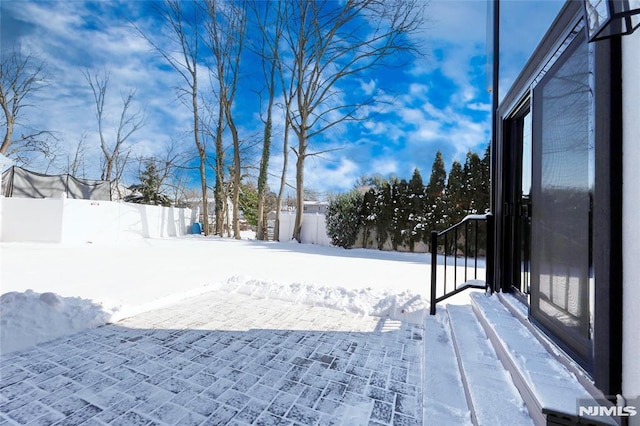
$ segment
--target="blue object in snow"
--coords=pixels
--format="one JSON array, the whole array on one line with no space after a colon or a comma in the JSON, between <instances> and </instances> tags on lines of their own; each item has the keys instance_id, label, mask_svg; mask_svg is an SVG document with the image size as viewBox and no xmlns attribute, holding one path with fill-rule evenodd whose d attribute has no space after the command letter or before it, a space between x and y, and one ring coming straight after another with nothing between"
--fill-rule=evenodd
<instances>
[{"instance_id":1,"label":"blue object in snow","mask_svg":"<svg viewBox=\"0 0 640 426\"><path fill-rule=\"evenodd\" d=\"M197 222L194 222L192 226L192 234L198 234L198 235L202 233L202 228L201 223Z\"/></svg>"}]
</instances>

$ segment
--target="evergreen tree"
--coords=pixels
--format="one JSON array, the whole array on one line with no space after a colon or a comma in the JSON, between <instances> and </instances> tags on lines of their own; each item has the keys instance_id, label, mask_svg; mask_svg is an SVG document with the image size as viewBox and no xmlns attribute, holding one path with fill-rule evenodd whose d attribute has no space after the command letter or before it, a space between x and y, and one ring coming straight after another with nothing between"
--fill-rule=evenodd
<instances>
[{"instance_id":1,"label":"evergreen tree","mask_svg":"<svg viewBox=\"0 0 640 426\"><path fill-rule=\"evenodd\" d=\"M475 153L469 152L466 157L464 165L457 161L453 161L448 177L445 168L442 153L438 151L434 160L428 185L424 186L420 172L416 167L409 182L395 178L385 180L377 176L360 178L357 186L360 190L360 203L358 208L359 226L363 226L363 246L366 246L371 229L375 229L377 248L382 249L389 238L394 250L405 244L414 252L416 242L423 241L429 243L431 230L440 231L461 221L467 214L484 213L489 208L489 156L490 150L488 146L482 159ZM351 247L350 237L334 244ZM484 230L480 229L478 244L484 244ZM337 227L343 235L351 235L346 229ZM369 187L363 195L362 191L363 187ZM456 243L452 242L452 249Z\"/></svg>"},{"instance_id":2,"label":"evergreen tree","mask_svg":"<svg viewBox=\"0 0 640 426\"><path fill-rule=\"evenodd\" d=\"M488 144L481 162L481 180L477 198L478 212L483 213L488 212L490 208L490 203L491 159L491 145Z\"/></svg>"},{"instance_id":3,"label":"evergreen tree","mask_svg":"<svg viewBox=\"0 0 640 426\"><path fill-rule=\"evenodd\" d=\"M446 194L446 208L448 220L446 226L451 226L461 221L466 214L466 193L465 174L462 166L460 162L454 161L450 170L447 181Z\"/></svg>"},{"instance_id":4,"label":"evergreen tree","mask_svg":"<svg viewBox=\"0 0 640 426\"><path fill-rule=\"evenodd\" d=\"M409 210L408 223L409 233L408 238L410 251L413 252L415 247L415 243L424 239L424 233L425 219L424 215L425 207L425 194L423 182L421 175L418 169L416 168L408 185Z\"/></svg>"},{"instance_id":5,"label":"evergreen tree","mask_svg":"<svg viewBox=\"0 0 640 426\"><path fill-rule=\"evenodd\" d=\"M367 249L367 244L369 237L371 228L375 226L376 220L376 213L375 209L376 199L376 189L371 188L364 194L363 201L361 212L361 219L363 230L363 247Z\"/></svg>"},{"instance_id":6,"label":"evergreen tree","mask_svg":"<svg viewBox=\"0 0 640 426\"><path fill-rule=\"evenodd\" d=\"M374 207L374 212L376 219L375 224L377 245L379 250L383 249L386 242L389 237L389 233L391 229L393 218L393 209L391 185L389 182L384 182L381 187L376 193L376 197Z\"/></svg>"},{"instance_id":7,"label":"evergreen tree","mask_svg":"<svg viewBox=\"0 0 640 426\"><path fill-rule=\"evenodd\" d=\"M442 230L446 222L446 216L444 205L444 197L446 178L446 174L445 167L441 152L438 151L435 157L429 182L425 189L425 211L426 225L429 232L433 230ZM424 234L426 239L428 234Z\"/></svg>"},{"instance_id":8,"label":"evergreen tree","mask_svg":"<svg viewBox=\"0 0 640 426\"><path fill-rule=\"evenodd\" d=\"M480 180L476 195L476 204L478 213L487 213L490 209L490 145L488 145L486 149L483 157L480 163ZM481 227L478 232L478 236L477 240L480 248L485 248L487 239L487 231L486 227Z\"/></svg>"},{"instance_id":9,"label":"evergreen tree","mask_svg":"<svg viewBox=\"0 0 640 426\"><path fill-rule=\"evenodd\" d=\"M478 155L470 151L467 154L464 167L464 171L466 178L465 182L466 214L484 213L483 211L479 211L478 200L478 196L482 188L482 170L481 161Z\"/></svg>"},{"instance_id":10,"label":"evergreen tree","mask_svg":"<svg viewBox=\"0 0 640 426\"><path fill-rule=\"evenodd\" d=\"M249 183L245 184L241 182L240 186L239 199L239 207L242 212L245 219L250 226L258 226L258 209L259 197L257 188L253 184Z\"/></svg>"},{"instance_id":11,"label":"evergreen tree","mask_svg":"<svg viewBox=\"0 0 640 426\"><path fill-rule=\"evenodd\" d=\"M160 174L155 165L155 162L151 160L147 160L145 163L145 169L139 173L139 177L140 183L132 186L128 188L140 194L138 195L133 195L125 197L125 201L143 204L167 206L171 206L170 198L161 191L162 180Z\"/></svg>"},{"instance_id":12,"label":"evergreen tree","mask_svg":"<svg viewBox=\"0 0 640 426\"><path fill-rule=\"evenodd\" d=\"M404 179L399 182L393 183L391 187L392 215L392 222L391 237L393 249L397 250L399 246L403 245L408 233L410 209L408 201L408 183Z\"/></svg>"},{"instance_id":13,"label":"evergreen tree","mask_svg":"<svg viewBox=\"0 0 640 426\"><path fill-rule=\"evenodd\" d=\"M330 238L333 245L345 248L349 248L353 246L356 240L361 223L361 209L363 201L363 196L361 192L353 190L347 193L335 195L331 197L325 215L327 234Z\"/></svg>"},{"instance_id":14,"label":"evergreen tree","mask_svg":"<svg viewBox=\"0 0 640 426\"><path fill-rule=\"evenodd\" d=\"M368 189L372 188L376 190L380 189L387 181L382 175L378 174L374 174L372 175L363 175L357 179L354 185L354 189L366 188Z\"/></svg>"}]
</instances>

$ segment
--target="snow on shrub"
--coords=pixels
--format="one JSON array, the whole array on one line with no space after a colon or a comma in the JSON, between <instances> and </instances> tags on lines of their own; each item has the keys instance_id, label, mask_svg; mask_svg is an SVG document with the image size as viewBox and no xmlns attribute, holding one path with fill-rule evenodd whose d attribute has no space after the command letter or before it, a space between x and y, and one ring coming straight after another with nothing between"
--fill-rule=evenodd
<instances>
[{"instance_id":1,"label":"snow on shrub","mask_svg":"<svg viewBox=\"0 0 640 426\"><path fill-rule=\"evenodd\" d=\"M354 190L346 193L335 195L331 197L325 214L327 234L331 240L332 244L339 247L348 248L352 247L355 243L362 219L361 214L361 207L363 203L363 195L358 191Z\"/></svg>"}]
</instances>

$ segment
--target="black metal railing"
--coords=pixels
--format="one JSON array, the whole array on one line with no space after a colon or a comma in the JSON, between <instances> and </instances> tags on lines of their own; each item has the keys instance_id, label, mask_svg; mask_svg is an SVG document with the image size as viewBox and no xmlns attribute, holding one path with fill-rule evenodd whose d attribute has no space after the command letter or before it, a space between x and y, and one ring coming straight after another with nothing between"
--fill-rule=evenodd
<instances>
[{"instance_id":1,"label":"black metal railing","mask_svg":"<svg viewBox=\"0 0 640 426\"><path fill-rule=\"evenodd\" d=\"M468 215L460 222L441 232L431 231L431 269L430 314L434 315L436 311L436 304L468 288L486 289L493 279L493 235L494 225L492 213L482 215ZM441 285L438 285L438 257L439 253L444 259L444 264ZM484 257L484 268L481 262ZM448 268L453 266L453 272Z\"/></svg>"}]
</instances>

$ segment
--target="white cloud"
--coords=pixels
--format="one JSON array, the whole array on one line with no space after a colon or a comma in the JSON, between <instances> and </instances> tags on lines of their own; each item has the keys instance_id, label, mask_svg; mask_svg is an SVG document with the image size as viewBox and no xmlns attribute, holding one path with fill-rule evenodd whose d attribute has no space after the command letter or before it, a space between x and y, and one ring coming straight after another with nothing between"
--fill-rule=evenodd
<instances>
[{"instance_id":1,"label":"white cloud","mask_svg":"<svg viewBox=\"0 0 640 426\"><path fill-rule=\"evenodd\" d=\"M396 159L392 158L391 159L385 158L380 158L372 161L372 165L371 170L368 174L378 174L384 176L386 176L398 173L398 163Z\"/></svg>"},{"instance_id":2,"label":"white cloud","mask_svg":"<svg viewBox=\"0 0 640 426\"><path fill-rule=\"evenodd\" d=\"M146 117L145 126L131 136L132 156L160 155L172 139L178 139L188 126L191 115L176 99L175 87L180 83L174 72L158 70L158 59L148 42L136 34L127 21L113 16L110 9L101 14L89 9L86 3L76 2L47 3L15 2L3 5L3 13L12 13L29 31L23 31L15 42L27 52L32 52L45 61L48 84L34 96L32 103L38 107L25 110L27 123L36 128L53 130L60 139L57 167L64 168L70 152L74 150L82 135L86 134L86 177L99 178L99 141L93 95L83 74L87 69L93 74L107 71L110 76L104 115L106 120L105 135L112 141L122 108L121 96L131 90L136 91L131 111L144 110ZM113 8L113 3L92 3L94 7ZM133 167L128 180L134 179L137 167Z\"/></svg>"},{"instance_id":3,"label":"white cloud","mask_svg":"<svg viewBox=\"0 0 640 426\"><path fill-rule=\"evenodd\" d=\"M360 175L379 172L384 175L394 172L407 179L416 165L427 175L437 149L442 150L448 165L452 159L463 159L469 149L478 151L488 140L490 110L485 78L486 2L469 0L432 0L425 10L432 20L420 37L426 54L408 69L389 71L385 76L364 74L352 85L353 91L364 96L376 95L381 102L361 109L367 120L333 127L325 134L311 141L311 150L322 150L339 147L343 149L309 161L306 173L307 186L317 189L349 189ZM110 120L117 120L120 104L120 90L136 89L137 106L146 108L147 123L132 139L140 156L160 153L171 140L180 140L190 150L193 144L189 137L192 113L176 97L175 88L181 84L179 77L166 67L147 41L136 35L122 16L127 16L162 38L157 22L143 12L142 2L35 2L2 2L3 24L9 15L22 26L10 34L25 49L41 55L48 62L49 84L33 101L40 106L30 110L25 119L29 124L58 131L66 151L72 150L83 133L91 147L87 157L91 158L93 170L89 177L94 177L99 165L96 124L90 89L80 71L88 67L95 71L107 68L111 73L108 113ZM503 2L503 88L513 79L559 8L560 0ZM276 108L269 185L277 191L282 165L282 113ZM261 126L256 110L257 100L246 100L245 104L234 106L237 114L248 113L245 122L240 123L243 139L251 138ZM287 174L289 185L295 183L295 157L291 152ZM324 112L344 101L352 93L340 93L333 103L322 106ZM208 81L202 78L200 87L212 97ZM258 84L244 75L243 86ZM296 145L293 131L290 135L290 145ZM206 69L199 68L200 76L207 75Z\"/></svg>"},{"instance_id":4,"label":"white cloud","mask_svg":"<svg viewBox=\"0 0 640 426\"><path fill-rule=\"evenodd\" d=\"M489 112L491 111L491 105L488 103L487 103L476 102L467 104L468 109L476 111Z\"/></svg>"},{"instance_id":5,"label":"white cloud","mask_svg":"<svg viewBox=\"0 0 640 426\"><path fill-rule=\"evenodd\" d=\"M333 161L324 161L312 158L305 163L305 175L306 187L312 189L321 191L325 188L335 191L345 191L351 189L356 179L364 174L356 163L345 157L340 157Z\"/></svg>"},{"instance_id":6,"label":"white cloud","mask_svg":"<svg viewBox=\"0 0 640 426\"><path fill-rule=\"evenodd\" d=\"M367 82L363 80L360 81L360 86L363 91L365 95L369 96L373 94L375 90L377 85L376 83L373 79L369 79L369 81Z\"/></svg>"}]
</instances>

